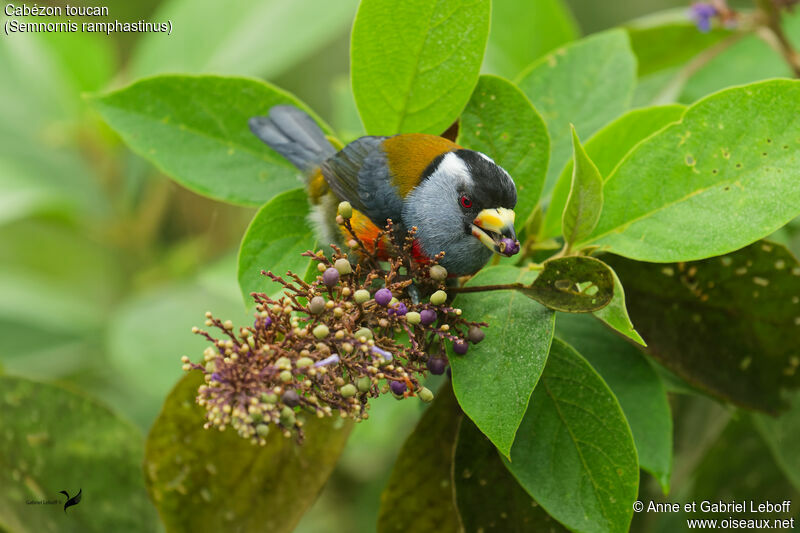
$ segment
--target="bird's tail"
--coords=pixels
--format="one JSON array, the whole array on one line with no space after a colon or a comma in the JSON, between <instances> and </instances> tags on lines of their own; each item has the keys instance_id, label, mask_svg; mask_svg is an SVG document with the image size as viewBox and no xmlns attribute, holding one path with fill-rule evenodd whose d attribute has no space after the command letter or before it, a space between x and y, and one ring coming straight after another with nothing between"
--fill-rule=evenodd
<instances>
[{"instance_id":1,"label":"bird's tail","mask_svg":"<svg viewBox=\"0 0 800 533\"><path fill-rule=\"evenodd\" d=\"M307 175L311 174L322 162L336 153L336 149L327 139L324 133L314 120L305 112L293 106L285 105L271 107L268 116L252 117L249 121L249 126L252 132L261 140L288 160Z\"/></svg>"}]
</instances>

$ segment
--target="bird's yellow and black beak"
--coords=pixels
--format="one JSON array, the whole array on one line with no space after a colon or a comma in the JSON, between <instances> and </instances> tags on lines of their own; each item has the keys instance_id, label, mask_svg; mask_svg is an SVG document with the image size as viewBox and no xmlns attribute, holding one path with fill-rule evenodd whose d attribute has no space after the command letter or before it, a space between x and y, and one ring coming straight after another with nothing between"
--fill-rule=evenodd
<instances>
[{"instance_id":1,"label":"bird's yellow and black beak","mask_svg":"<svg viewBox=\"0 0 800 533\"><path fill-rule=\"evenodd\" d=\"M496 253L506 256L512 256L519 252L520 248L514 228L515 211L505 208L494 208L481 210L472 223L470 228L473 235L480 240L483 244Z\"/></svg>"}]
</instances>

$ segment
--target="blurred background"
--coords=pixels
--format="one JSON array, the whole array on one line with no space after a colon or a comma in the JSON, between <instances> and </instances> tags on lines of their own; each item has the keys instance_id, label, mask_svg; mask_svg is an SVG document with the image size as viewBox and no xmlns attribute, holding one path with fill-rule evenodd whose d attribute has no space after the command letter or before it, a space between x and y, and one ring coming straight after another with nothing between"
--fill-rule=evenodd
<instances>
[{"instance_id":1,"label":"blurred background","mask_svg":"<svg viewBox=\"0 0 800 533\"><path fill-rule=\"evenodd\" d=\"M81 95L123 86L140 77L165 72L234 74L260 77L295 94L328 121L346 142L362 132L349 87L349 32L357 5L357 0L236 0L220 3L209 0L108 1L111 20L173 20L173 34L17 34L0 38L0 366L5 373L59 384L94 395L133 422L146 434L171 386L182 376L180 355L198 356L206 345L189 330L202 322L206 310L239 323L247 319L236 280L236 251L254 209L221 204L181 188L140 157L131 153L86 105ZM376 400L370 421L356 427L343 458L320 499L298 528L303 533L330 531L371 531L376 521L380 496L397 452L422 410L420 402L398 402L388 395ZM682 0L553 1L494 0L496 15L484 70L514 78L521 66L493 52L492 41L517 37L544 52L567 41L667 9L687 10ZM748 37L694 74L675 99L686 102L730 84L790 74L780 58L758 39ZM678 456L675 476L688 475L695 468L681 468L681 442L692 452L691 465L710 464L729 453L716 437L722 434L740 440L726 410L709 402L677 428ZM510 29L497 21L510 20L521 3L541 5L541 10L560 12L558 25L541 29L533 20L520 20ZM641 106L681 68L669 65L659 70L640 71L643 89L636 96ZM708 420L721 420L704 448L688 436L709 431ZM781 236L800 249L796 231ZM796 23L791 37L800 42Z\"/></svg>"}]
</instances>

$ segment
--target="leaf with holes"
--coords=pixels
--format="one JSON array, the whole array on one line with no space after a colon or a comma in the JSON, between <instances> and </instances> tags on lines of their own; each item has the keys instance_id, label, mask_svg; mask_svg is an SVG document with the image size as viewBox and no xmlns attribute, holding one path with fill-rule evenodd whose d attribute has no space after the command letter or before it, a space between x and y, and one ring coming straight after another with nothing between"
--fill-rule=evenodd
<instances>
[{"instance_id":1,"label":"leaf with holes","mask_svg":"<svg viewBox=\"0 0 800 533\"><path fill-rule=\"evenodd\" d=\"M637 496L639 476L637 455L630 429L615 396L602 379L574 349L558 339L554 338L546 367L535 391L511 452L511 461L506 461L507 467L532 497L552 516L573 531L586 532L626 532L632 517L632 505Z\"/></svg>"},{"instance_id":2,"label":"leaf with holes","mask_svg":"<svg viewBox=\"0 0 800 533\"><path fill-rule=\"evenodd\" d=\"M467 355L460 356L450 353L449 358L451 366L454 392L463 410L504 455L508 456L518 427L527 408L529 399L545 364L554 328L554 312L514 291L493 291L491 292L459 295L454 302L470 320L488 322L485 339L472 347ZM509 266L498 266L482 269L466 286L478 286L513 282L530 283L533 272Z\"/></svg>"},{"instance_id":3,"label":"leaf with holes","mask_svg":"<svg viewBox=\"0 0 800 533\"><path fill-rule=\"evenodd\" d=\"M657 373L643 354L627 341L614 334L593 318L585 315L559 314L556 321L556 335L574 347L602 377L617 398L631 428L641 468L649 472L657 479L665 494L669 491L672 462L672 419L666 390Z\"/></svg>"},{"instance_id":4,"label":"leaf with holes","mask_svg":"<svg viewBox=\"0 0 800 533\"><path fill-rule=\"evenodd\" d=\"M218 531L235 530L244 532L269 531L277 533L292 531L303 514L313 502L332 471L348 437L352 424L337 418L318 419L312 416L306 422L304 443L300 446L292 439L287 439L278 431L271 431L264 446L254 445L229 429L223 432L203 428L205 409L195 403L198 386L204 382L199 372L192 372L181 380L169 395L147 438L144 466L147 488L168 531Z\"/></svg>"},{"instance_id":5,"label":"leaf with holes","mask_svg":"<svg viewBox=\"0 0 800 533\"><path fill-rule=\"evenodd\" d=\"M563 236L568 247L590 234L596 225L602 210L603 200L603 179L596 166L589 157L581 144L574 126L572 126L573 156L573 168L570 191L566 201L562 217Z\"/></svg>"},{"instance_id":6,"label":"leaf with holes","mask_svg":"<svg viewBox=\"0 0 800 533\"><path fill-rule=\"evenodd\" d=\"M522 92L507 80L493 76L481 76L470 101L461 116L458 141L460 145L484 153L505 169L514 179L517 189L518 200L515 210L523 222L534 209L539 199L546 174L549 155L549 137L543 120Z\"/></svg>"},{"instance_id":7,"label":"leaf with holes","mask_svg":"<svg viewBox=\"0 0 800 533\"><path fill-rule=\"evenodd\" d=\"M273 105L291 104L311 113L307 107L291 95L269 84L252 79L211 76L186 76L168 75L144 79L118 91L91 98L91 102L104 119L132 149L182 185L196 192L218 200L245 205L259 206L281 192L300 186L299 171L281 156L266 146L251 133L247 125L249 117L267 114ZM323 124L322 129L330 134L330 129Z\"/></svg>"},{"instance_id":8,"label":"leaf with holes","mask_svg":"<svg viewBox=\"0 0 800 533\"><path fill-rule=\"evenodd\" d=\"M351 72L354 95L361 118L368 134L389 135L399 133L428 133L437 135L446 130L457 118L467 103L478 80L480 66L489 32L490 0L443 0L436 2L425 0L362 0L352 30L351 51Z\"/></svg>"},{"instance_id":9,"label":"leaf with holes","mask_svg":"<svg viewBox=\"0 0 800 533\"><path fill-rule=\"evenodd\" d=\"M682 378L711 394L742 406L775 413L784 406L781 389L800 387L800 363L797 340L800 336L800 264L783 245L760 241L734 253L702 261L672 264L641 263L614 256L603 256L619 276L629 298L628 305L631 316L648 344L647 351Z\"/></svg>"},{"instance_id":10,"label":"leaf with holes","mask_svg":"<svg viewBox=\"0 0 800 533\"><path fill-rule=\"evenodd\" d=\"M585 136L589 136L627 109L635 84L636 61L630 47L627 35L623 30L611 30L582 39L550 53L533 64L519 76L518 85L546 121L551 140L550 164L544 191L548 196L571 151L570 122Z\"/></svg>"},{"instance_id":11,"label":"leaf with holes","mask_svg":"<svg viewBox=\"0 0 800 533\"><path fill-rule=\"evenodd\" d=\"M309 266L310 258L300 255L314 246L313 230L307 225L306 218L309 210L307 196L303 188L279 194L260 209L250 223L240 246L238 264L238 279L244 300L247 305L252 305L251 292L280 293L282 288L261 274L261 270L269 270L280 276L291 270L294 274L303 275Z\"/></svg>"},{"instance_id":12,"label":"leaf with holes","mask_svg":"<svg viewBox=\"0 0 800 533\"><path fill-rule=\"evenodd\" d=\"M582 313L593 312L603 308L611 302L613 295L614 279L610 268L600 260L585 256L569 256L545 261L543 270L531 285L516 288L527 296L554 310L572 313Z\"/></svg>"},{"instance_id":13,"label":"leaf with holes","mask_svg":"<svg viewBox=\"0 0 800 533\"><path fill-rule=\"evenodd\" d=\"M439 390L433 403L425 412L411 435L406 439L394 465L387 485L382 494L377 529L378 533L402 532L414 530L456 533L460 531L457 513L452 501L452 488L451 478L452 456L459 424L462 414L449 383L445 383Z\"/></svg>"},{"instance_id":14,"label":"leaf with holes","mask_svg":"<svg viewBox=\"0 0 800 533\"><path fill-rule=\"evenodd\" d=\"M800 80L773 80L721 91L689 107L680 121L661 130L630 151L605 183L603 213L592 235L579 244L599 244L617 254L643 261L663 262L695 260L728 253L772 233L800 213L800 190L795 181L800 169L800 159L796 154L800 144L800 118L794 113L786 113L800 98Z\"/></svg>"},{"instance_id":15,"label":"leaf with holes","mask_svg":"<svg viewBox=\"0 0 800 533\"><path fill-rule=\"evenodd\" d=\"M589 139L584 145L587 154L594 163L605 180L628 151L639 142L668 124L679 120L686 107L679 105L671 105L639 109L628 112L606 126ZM540 236L541 240L561 235L563 209L570 191L573 168L571 160L564 168L557 181L546 213Z\"/></svg>"}]
</instances>

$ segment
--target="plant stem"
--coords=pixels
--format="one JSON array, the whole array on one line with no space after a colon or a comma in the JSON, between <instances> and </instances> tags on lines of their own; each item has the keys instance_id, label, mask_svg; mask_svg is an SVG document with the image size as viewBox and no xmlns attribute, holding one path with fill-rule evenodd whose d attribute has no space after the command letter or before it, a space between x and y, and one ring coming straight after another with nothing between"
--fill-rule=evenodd
<instances>
[{"instance_id":1,"label":"plant stem","mask_svg":"<svg viewBox=\"0 0 800 533\"><path fill-rule=\"evenodd\" d=\"M446 289L448 293L469 293L490 291L503 290L515 290L524 288L525 285L521 283L512 283L510 284L503 284L468 287L455 287Z\"/></svg>"},{"instance_id":2,"label":"plant stem","mask_svg":"<svg viewBox=\"0 0 800 533\"><path fill-rule=\"evenodd\" d=\"M780 53L792 71L795 77L800 78L800 55L794 48L784 31L781 25L781 15L779 10L771 0L756 0L760 13L765 19L756 30L756 34L767 44L776 51Z\"/></svg>"}]
</instances>

